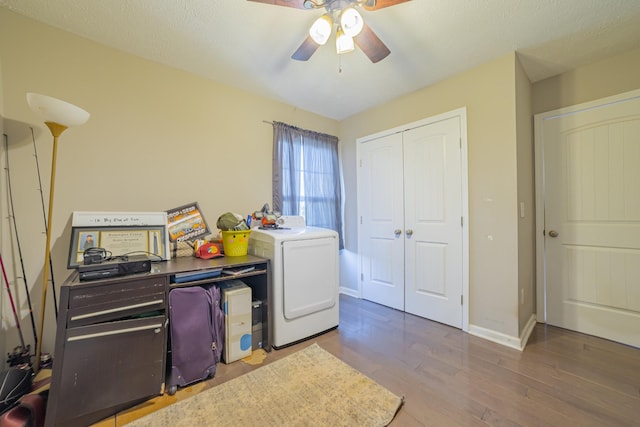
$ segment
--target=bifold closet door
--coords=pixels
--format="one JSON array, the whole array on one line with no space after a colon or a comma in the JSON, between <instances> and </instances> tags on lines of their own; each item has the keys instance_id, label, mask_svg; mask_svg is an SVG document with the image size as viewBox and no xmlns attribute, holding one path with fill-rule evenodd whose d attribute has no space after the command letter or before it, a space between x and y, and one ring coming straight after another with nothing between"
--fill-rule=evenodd
<instances>
[{"instance_id":1,"label":"bifold closet door","mask_svg":"<svg viewBox=\"0 0 640 427\"><path fill-rule=\"evenodd\" d=\"M360 147L359 178L359 191L360 231L359 247L362 263L362 294L365 299L400 310L404 310L404 234L403 223L404 208L402 134L397 133L367 142Z\"/></svg>"},{"instance_id":2,"label":"bifold closet door","mask_svg":"<svg viewBox=\"0 0 640 427\"><path fill-rule=\"evenodd\" d=\"M462 235L461 120L458 115L449 118L363 142L359 148L359 244L363 298L394 308L457 327L462 328L462 288L463 256Z\"/></svg>"},{"instance_id":3,"label":"bifold closet door","mask_svg":"<svg viewBox=\"0 0 640 427\"><path fill-rule=\"evenodd\" d=\"M447 119L403 132L404 172L405 281L405 311L423 317L460 328L462 327L462 189L461 178L460 117Z\"/></svg>"}]
</instances>

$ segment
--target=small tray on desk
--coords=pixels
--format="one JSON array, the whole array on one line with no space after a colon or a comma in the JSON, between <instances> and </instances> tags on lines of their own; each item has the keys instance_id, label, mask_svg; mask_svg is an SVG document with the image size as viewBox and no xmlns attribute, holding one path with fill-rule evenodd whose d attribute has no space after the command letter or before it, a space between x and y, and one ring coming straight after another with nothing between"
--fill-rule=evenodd
<instances>
[{"instance_id":1,"label":"small tray on desk","mask_svg":"<svg viewBox=\"0 0 640 427\"><path fill-rule=\"evenodd\" d=\"M214 269L201 270L193 271L178 273L171 275L171 283L182 283L208 279L220 276L222 272L222 268L212 268Z\"/></svg>"},{"instance_id":2,"label":"small tray on desk","mask_svg":"<svg viewBox=\"0 0 640 427\"><path fill-rule=\"evenodd\" d=\"M221 273L224 275L229 276L236 276L254 271L256 270L256 266L245 266L247 267L242 267L226 268L222 269Z\"/></svg>"}]
</instances>

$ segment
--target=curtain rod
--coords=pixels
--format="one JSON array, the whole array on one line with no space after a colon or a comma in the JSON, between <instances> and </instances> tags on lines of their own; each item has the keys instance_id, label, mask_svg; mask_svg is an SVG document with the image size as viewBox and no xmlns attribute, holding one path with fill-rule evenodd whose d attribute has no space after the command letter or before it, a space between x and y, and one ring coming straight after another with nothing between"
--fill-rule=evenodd
<instances>
[{"instance_id":1,"label":"curtain rod","mask_svg":"<svg viewBox=\"0 0 640 427\"><path fill-rule=\"evenodd\" d=\"M320 132L313 131L309 130L306 130L307 132L311 132L316 134L320 134L335 137L339 142L340 140L340 139L332 135ZM265 120L262 120L262 122L267 124L274 125L274 122ZM302 131L305 131L304 129L301 129L296 127L292 125L287 125L293 127Z\"/></svg>"}]
</instances>

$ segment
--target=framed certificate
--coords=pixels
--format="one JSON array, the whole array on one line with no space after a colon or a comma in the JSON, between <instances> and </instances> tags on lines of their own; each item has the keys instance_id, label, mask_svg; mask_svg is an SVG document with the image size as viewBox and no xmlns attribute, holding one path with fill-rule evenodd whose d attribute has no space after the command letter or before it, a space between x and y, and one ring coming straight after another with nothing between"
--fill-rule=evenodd
<instances>
[{"instance_id":1,"label":"framed certificate","mask_svg":"<svg viewBox=\"0 0 640 427\"><path fill-rule=\"evenodd\" d=\"M71 238L67 268L75 268L84 262L84 253L86 249L103 250L106 258L127 255L148 255L151 259L166 260L170 258L169 242L167 230L166 212L137 213L117 212L74 212L73 216Z\"/></svg>"}]
</instances>

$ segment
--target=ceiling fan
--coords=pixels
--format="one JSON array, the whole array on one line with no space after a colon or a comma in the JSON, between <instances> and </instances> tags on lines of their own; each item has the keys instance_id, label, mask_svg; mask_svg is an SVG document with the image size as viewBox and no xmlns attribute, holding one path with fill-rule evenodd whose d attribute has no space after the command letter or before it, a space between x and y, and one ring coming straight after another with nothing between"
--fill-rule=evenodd
<instances>
[{"instance_id":1,"label":"ceiling fan","mask_svg":"<svg viewBox=\"0 0 640 427\"><path fill-rule=\"evenodd\" d=\"M320 9L324 8L326 12L313 23L306 38L290 58L295 60L307 61L321 45L325 45L333 31L334 23L337 27L336 34L336 49L338 54L346 53L354 50L356 44L374 64L390 55L390 50L364 21L357 8L362 7L367 10L373 11L405 2L410 0L247 0L261 3L303 9Z\"/></svg>"}]
</instances>

